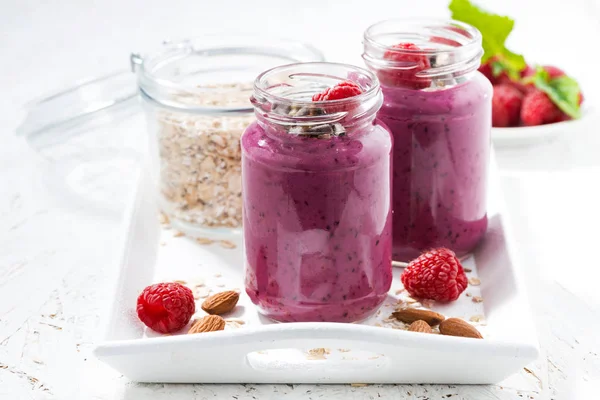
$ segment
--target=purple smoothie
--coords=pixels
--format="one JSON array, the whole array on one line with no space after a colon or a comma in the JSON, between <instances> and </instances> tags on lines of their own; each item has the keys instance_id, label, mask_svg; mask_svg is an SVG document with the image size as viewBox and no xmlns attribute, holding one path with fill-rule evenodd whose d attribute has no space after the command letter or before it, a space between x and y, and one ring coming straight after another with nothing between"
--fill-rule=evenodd
<instances>
[{"instance_id":1,"label":"purple smoothie","mask_svg":"<svg viewBox=\"0 0 600 400\"><path fill-rule=\"evenodd\" d=\"M490 145L492 87L487 79L476 72L471 78L460 84L445 89L431 90L416 90L407 88L382 86L385 101L377 116L390 128L394 139L393 166L393 256L395 260L408 261L418 256L422 251L435 247L448 247L461 256L473 250L485 233L487 226L486 201L486 186Z\"/></svg>"},{"instance_id":2,"label":"purple smoothie","mask_svg":"<svg viewBox=\"0 0 600 400\"><path fill-rule=\"evenodd\" d=\"M350 322L365 319L384 301L391 284L391 155L392 141L388 130L372 120L344 136L322 139L294 136L260 122L252 123L242 135L242 180L244 201L243 218L246 264L246 291L263 315L279 321L313 321Z\"/></svg>"}]
</instances>

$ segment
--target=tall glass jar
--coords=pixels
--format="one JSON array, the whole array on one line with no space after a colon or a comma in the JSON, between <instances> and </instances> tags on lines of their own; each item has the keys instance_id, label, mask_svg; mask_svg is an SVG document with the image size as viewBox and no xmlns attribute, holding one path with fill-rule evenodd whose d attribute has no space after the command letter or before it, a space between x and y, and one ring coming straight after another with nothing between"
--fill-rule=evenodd
<instances>
[{"instance_id":1,"label":"tall glass jar","mask_svg":"<svg viewBox=\"0 0 600 400\"><path fill-rule=\"evenodd\" d=\"M368 28L364 35L364 61L380 79L385 101L377 116L391 129L394 139L393 218L393 260L409 261L425 250L435 247L448 247L461 256L471 252L484 235L487 227L486 200L486 187L490 148L492 86L489 81L477 71L482 53L481 36L477 29L456 21L425 21L391 20L378 23Z\"/></svg>"},{"instance_id":2,"label":"tall glass jar","mask_svg":"<svg viewBox=\"0 0 600 400\"><path fill-rule=\"evenodd\" d=\"M242 137L242 181L246 275L245 282L247 293L263 314L277 321L315 321L348 322L362 320L375 311L385 298L391 284L391 156L392 142L389 130L374 117L382 104L382 96L377 79L371 72L350 65L326 63L304 63L278 67L265 72L255 79L253 101L257 120L246 129ZM344 81L353 81L361 87L362 94L347 99L313 102L311 96Z\"/></svg>"},{"instance_id":3,"label":"tall glass jar","mask_svg":"<svg viewBox=\"0 0 600 400\"><path fill-rule=\"evenodd\" d=\"M160 207L173 226L189 235L213 238L218 238L240 230L242 224L240 135L253 119L253 109L249 101L254 78L264 70L279 65L302 61L322 61L322 54L310 46L300 43L263 37L207 36L167 44L159 51L144 56L132 55L132 61L138 76L138 82L148 122L154 178L158 185Z\"/></svg>"}]
</instances>

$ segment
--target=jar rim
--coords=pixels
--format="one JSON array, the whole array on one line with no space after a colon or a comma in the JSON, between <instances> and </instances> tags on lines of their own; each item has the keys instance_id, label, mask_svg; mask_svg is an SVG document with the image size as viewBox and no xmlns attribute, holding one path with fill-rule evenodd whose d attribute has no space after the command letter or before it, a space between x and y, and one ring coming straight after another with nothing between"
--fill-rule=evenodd
<instances>
[{"instance_id":1,"label":"jar rim","mask_svg":"<svg viewBox=\"0 0 600 400\"><path fill-rule=\"evenodd\" d=\"M263 58L273 65L279 65L286 62L315 61L323 61L324 57L322 52L308 43L282 38L275 38L264 35L255 34L243 35L204 35L181 40L164 42L162 48L145 55L131 54L132 69L137 73L139 89L147 99L170 108L193 113L229 113L252 112L252 107L250 103L246 106L219 107L189 104L177 101L178 96L202 95L216 92L227 93L227 89L181 83L181 79L166 78L160 74L161 70L187 58L197 56L209 58L222 56L233 57ZM249 95L252 89L252 83L255 77L265 69L253 68L250 62L245 67L242 62L238 69L246 68L254 73L251 78L247 79ZM199 76L204 71L191 71ZM218 67L206 71L213 72L218 71ZM231 89L232 92L240 89Z\"/></svg>"},{"instance_id":2,"label":"jar rim","mask_svg":"<svg viewBox=\"0 0 600 400\"><path fill-rule=\"evenodd\" d=\"M385 56L389 52L408 55L407 59L412 61L410 57L421 56L433 61L430 67L418 70L415 75L418 78L429 78L442 80L460 76L472 72L478 68L483 54L482 41L482 36L478 29L466 23L450 19L410 19L400 18L380 21L372 25L365 30L363 37L364 52L362 57L369 67L376 69L392 69L408 71L412 68L405 60ZM398 48L397 43L411 43L416 44L417 48Z\"/></svg>"},{"instance_id":3,"label":"jar rim","mask_svg":"<svg viewBox=\"0 0 600 400\"><path fill-rule=\"evenodd\" d=\"M446 19L416 18L418 19L397 18L380 21L369 26L364 33L364 40L375 47L384 50L398 50L392 45L385 45L375 40L373 31L377 28L379 28L386 24L398 24L425 27L431 27L436 26L440 27L447 26L455 26L461 29L470 35L464 37L470 39L468 42L457 47L445 49L446 48L433 48L414 50L416 49L403 49L402 52L417 54L437 54L441 52L454 52L460 49L470 48L474 47L477 48L481 46L482 36L478 29L471 25L458 20Z\"/></svg>"},{"instance_id":4,"label":"jar rim","mask_svg":"<svg viewBox=\"0 0 600 400\"><path fill-rule=\"evenodd\" d=\"M283 104L292 103L300 106L309 104L314 106L331 105L342 105L351 102L359 102L366 101L377 95L380 90L379 82L375 74L367 69L344 63L328 62L321 61L317 62L304 62L288 64L274 67L261 73L254 81L254 92L261 97L271 101ZM343 69L351 73L359 74L368 79L368 83L364 81L358 84L365 90L361 94L349 98L323 101L317 101L298 99L294 99L277 95L268 90L274 87L267 87L264 86L266 80L269 76L287 69L294 70L305 68L310 69L312 68L319 69L320 67L329 68L333 67ZM336 78L341 81L348 80L348 77L335 77L332 75L324 73L307 73L303 76L312 76L316 78Z\"/></svg>"},{"instance_id":5,"label":"jar rim","mask_svg":"<svg viewBox=\"0 0 600 400\"><path fill-rule=\"evenodd\" d=\"M374 73L367 69L348 64L327 62L308 62L291 64L275 67L260 74L256 79L254 85L254 93L251 99L258 120L281 126L308 127L324 124L341 123L348 128L355 126L373 117L382 105L383 97L379 81ZM362 93L348 98L334 100L312 101L313 95L345 81L350 81L355 83L362 89Z\"/></svg>"}]
</instances>

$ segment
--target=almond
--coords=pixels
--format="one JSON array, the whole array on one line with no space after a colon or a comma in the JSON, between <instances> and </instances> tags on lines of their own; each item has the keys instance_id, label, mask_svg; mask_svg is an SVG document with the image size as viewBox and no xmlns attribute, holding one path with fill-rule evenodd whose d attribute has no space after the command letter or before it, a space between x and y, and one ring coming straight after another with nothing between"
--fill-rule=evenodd
<instances>
[{"instance_id":1,"label":"almond","mask_svg":"<svg viewBox=\"0 0 600 400\"><path fill-rule=\"evenodd\" d=\"M428 323L422 320L418 320L416 321L415 321L409 326L408 331L426 333L432 333L433 331Z\"/></svg>"},{"instance_id":2,"label":"almond","mask_svg":"<svg viewBox=\"0 0 600 400\"><path fill-rule=\"evenodd\" d=\"M201 307L203 310L209 314L216 315L220 315L228 312L232 310L236 305L239 299L239 293L235 291L226 291L224 292L217 293L207 298L203 303Z\"/></svg>"},{"instance_id":3,"label":"almond","mask_svg":"<svg viewBox=\"0 0 600 400\"><path fill-rule=\"evenodd\" d=\"M483 337L477 329L467 322L461 319L457 318L449 318L441 323L439 329L441 334L446 335L482 339Z\"/></svg>"},{"instance_id":4,"label":"almond","mask_svg":"<svg viewBox=\"0 0 600 400\"><path fill-rule=\"evenodd\" d=\"M224 330L225 326L225 320L221 317L217 315L209 315L195 321L188 332L188 334L193 334L206 332L210 332Z\"/></svg>"},{"instance_id":5,"label":"almond","mask_svg":"<svg viewBox=\"0 0 600 400\"><path fill-rule=\"evenodd\" d=\"M401 321L410 324L418 320L422 320L431 326L439 325L445 318L444 316L440 314L433 311L429 310L410 308L406 308L404 309L398 310L392 313L392 316Z\"/></svg>"}]
</instances>

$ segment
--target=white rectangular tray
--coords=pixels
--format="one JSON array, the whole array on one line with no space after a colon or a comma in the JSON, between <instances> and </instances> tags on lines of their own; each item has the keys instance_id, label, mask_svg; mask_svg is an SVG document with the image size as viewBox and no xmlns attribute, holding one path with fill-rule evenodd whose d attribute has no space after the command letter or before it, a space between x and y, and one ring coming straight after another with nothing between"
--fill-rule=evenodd
<instances>
[{"instance_id":1,"label":"white rectangular tray","mask_svg":"<svg viewBox=\"0 0 600 400\"><path fill-rule=\"evenodd\" d=\"M96 356L134 381L147 382L212 383L441 383L474 384L495 383L520 370L538 357L538 344L520 274L511 256L510 243L494 162L490 179L489 229L484 241L474 255L463 263L470 277L479 277L481 285L468 287L459 300L448 305L423 302L430 308L447 316L482 320L475 324L485 337L481 340L409 332L401 329L404 324L387 319L399 299L407 300L399 279L401 269L394 269L394 280L388 298L376 316L361 324L311 323L275 324L259 316L243 289L243 261L241 237L229 238L238 247L231 249L215 244L201 245L191 238L175 235L176 231L160 225L153 187L143 174L127 217L123 254L105 341L95 348ZM239 288L242 292L237 308L227 318L240 319L244 324L228 323L225 331L190 335L162 336L147 330L136 316L135 307L138 293L152 282L182 280L192 283L202 280L205 286L199 290L216 292ZM197 304L198 316L203 314L200 298ZM477 303L472 300L474 296L482 296L483 302Z\"/></svg>"}]
</instances>

